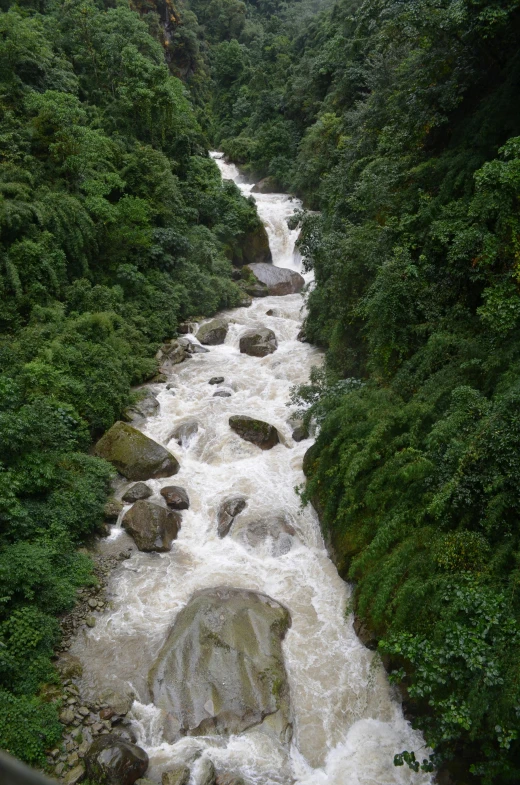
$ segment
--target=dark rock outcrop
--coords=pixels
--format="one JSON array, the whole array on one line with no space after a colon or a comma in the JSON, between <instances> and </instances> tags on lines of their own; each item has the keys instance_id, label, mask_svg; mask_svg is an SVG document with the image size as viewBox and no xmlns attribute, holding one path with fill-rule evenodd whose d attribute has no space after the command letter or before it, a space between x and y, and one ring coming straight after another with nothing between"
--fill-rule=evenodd
<instances>
[{"instance_id":1,"label":"dark rock outcrop","mask_svg":"<svg viewBox=\"0 0 520 785\"><path fill-rule=\"evenodd\" d=\"M249 264L245 269L253 274L259 283L267 287L269 296L281 296L300 292L305 283L303 277L297 272L288 268L277 267L271 264L255 263L257 264Z\"/></svg>"},{"instance_id":2,"label":"dark rock outcrop","mask_svg":"<svg viewBox=\"0 0 520 785\"><path fill-rule=\"evenodd\" d=\"M149 686L155 704L179 721L179 735L236 734L256 725L286 743L291 735L289 693L281 643L291 621L289 611L267 595L228 587L219 587L196 592L178 615L158 658L149 675Z\"/></svg>"},{"instance_id":3,"label":"dark rock outcrop","mask_svg":"<svg viewBox=\"0 0 520 785\"><path fill-rule=\"evenodd\" d=\"M176 510L181 510L188 509L190 505L189 498L185 488L178 486L167 486L162 488L160 492L169 507Z\"/></svg>"},{"instance_id":4,"label":"dark rock outcrop","mask_svg":"<svg viewBox=\"0 0 520 785\"><path fill-rule=\"evenodd\" d=\"M211 385L217 385L221 384L225 381L225 377L220 376L216 376L211 378L208 383Z\"/></svg>"},{"instance_id":5,"label":"dark rock outcrop","mask_svg":"<svg viewBox=\"0 0 520 785\"><path fill-rule=\"evenodd\" d=\"M202 325L199 329L196 336L198 341L202 344L207 345L215 345L224 344L228 329L228 323L222 319L214 319Z\"/></svg>"},{"instance_id":6,"label":"dark rock outcrop","mask_svg":"<svg viewBox=\"0 0 520 785\"><path fill-rule=\"evenodd\" d=\"M174 511L145 500L141 500L135 503L125 515L122 522L122 526L133 538L139 550L147 552L165 552L171 550L171 544L176 538L181 525L181 517Z\"/></svg>"},{"instance_id":7,"label":"dark rock outcrop","mask_svg":"<svg viewBox=\"0 0 520 785\"><path fill-rule=\"evenodd\" d=\"M307 429L302 425L295 427L292 433L292 437L295 442L300 442L308 438L309 436Z\"/></svg>"},{"instance_id":8,"label":"dark rock outcrop","mask_svg":"<svg viewBox=\"0 0 520 785\"><path fill-rule=\"evenodd\" d=\"M139 747L123 740L114 734L100 735L91 745L85 757L87 777L98 785L133 785L137 779L143 776L147 769L149 761L147 753Z\"/></svg>"},{"instance_id":9,"label":"dark rock outcrop","mask_svg":"<svg viewBox=\"0 0 520 785\"><path fill-rule=\"evenodd\" d=\"M217 532L219 537L222 538L227 535L233 523L236 516L245 509L247 502L246 498L243 496L234 496L222 502L219 508L217 519Z\"/></svg>"},{"instance_id":10,"label":"dark rock outcrop","mask_svg":"<svg viewBox=\"0 0 520 785\"><path fill-rule=\"evenodd\" d=\"M276 351L278 345L274 332L267 328L254 328L247 331L240 336L239 343L240 352L257 357L264 357Z\"/></svg>"},{"instance_id":11,"label":"dark rock outcrop","mask_svg":"<svg viewBox=\"0 0 520 785\"><path fill-rule=\"evenodd\" d=\"M129 503L133 503L137 501L149 498L153 493L149 486L142 482L138 482L130 487L124 494L122 497L122 501Z\"/></svg>"},{"instance_id":12,"label":"dark rock outcrop","mask_svg":"<svg viewBox=\"0 0 520 785\"><path fill-rule=\"evenodd\" d=\"M252 263L272 263L272 256L267 233L263 224L259 223L256 228L245 235L240 244L240 248L235 254L233 258L233 263L240 266Z\"/></svg>"},{"instance_id":13,"label":"dark rock outcrop","mask_svg":"<svg viewBox=\"0 0 520 785\"><path fill-rule=\"evenodd\" d=\"M143 480L173 476L178 472L180 467L176 458L163 447L136 429L126 423L119 421L114 424L101 438L94 447L94 454L111 462L120 473L129 480Z\"/></svg>"},{"instance_id":14,"label":"dark rock outcrop","mask_svg":"<svg viewBox=\"0 0 520 785\"><path fill-rule=\"evenodd\" d=\"M278 432L275 427L263 421L252 418L246 415L236 415L229 418L229 424L232 430L245 440L251 442L264 450L270 449L280 442Z\"/></svg>"}]
</instances>

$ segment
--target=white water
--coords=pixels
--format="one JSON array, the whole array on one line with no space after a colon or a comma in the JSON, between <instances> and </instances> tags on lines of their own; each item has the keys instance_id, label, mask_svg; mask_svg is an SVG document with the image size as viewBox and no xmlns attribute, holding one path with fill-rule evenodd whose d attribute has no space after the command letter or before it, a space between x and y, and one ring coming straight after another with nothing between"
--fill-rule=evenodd
<instances>
[{"instance_id":1,"label":"white water","mask_svg":"<svg viewBox=\"0 0 520 785\"><path fill-rule=\"evenodd\" d=\"M160 488L173 482L187 488L192 506L184 513L181 531L169 554L135 553L111 578L112 609L99 617L95 628L78 636L72 650L84 663L84 689L94 694L107 685L116 689L130 685L139 697L132 710L139 744L146 748L152 762L147 776L157 780L173 761L190 761L201 751L212 759L218 771L239 772L250 785L426 785L431 776L392 766L394 753L407 749L426 754L421 736L407 723L378 658L358 641L349 618L344 617L350 589L339 577L324 548L315 513L309 506L302 511L294 487L303 482L302 458L312 441L292 442L288 399L291 386L307 380L311 366L322 361L319 351L296 340L302 316L303 298L299 295L258 299L250 306L225 313L231 324L225 343L176 367L173 373L174 392L159 387L160 414L147 420L144 432L170 448L182 465L176 478L148 481L158 502ZM162 740L160 713L150 702L145 678L177 613L196 590L224 584L265 592L289 608L293 622L283 644L290 686L295 735L289 750L255 730L228 739L191 737L171 746ZM221 540L216 534L216 515L220 500L237 492L250 500L244 514L253 519L282 512L289 517L298 535L290 552L275 558L268 543L252 551L229 536ZM275 265L300 268L294 249L297 232L288 231L286 219L300 203L284 195L258 195L258 211L267 226ZM283 442L265 453L230 431L227 420L231 414L249 414L276 425ZM239 333L252 326L267 326L275 330L280 348L273 354L261 359L239 354ZM198 419L200 431L182 448L168 438L175 427L187 419ZM224 376L231 398L211 398L217 387L207 384L211 376ZM120 550L132 541L117 527L105 547ZM215 156L224 177L239 181L238 171ZM191 785L197 785L197 763L192 769ZM244 194L252 187L239 183Z\"/></svg>"}]
</instances>

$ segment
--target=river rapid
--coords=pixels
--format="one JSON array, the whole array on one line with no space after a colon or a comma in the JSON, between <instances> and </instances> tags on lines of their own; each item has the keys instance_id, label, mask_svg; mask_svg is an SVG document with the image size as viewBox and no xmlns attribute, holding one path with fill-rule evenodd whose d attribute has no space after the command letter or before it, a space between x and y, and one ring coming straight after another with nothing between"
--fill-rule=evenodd
<instances>
[{"instance_id":1,"label":"river rapid","mask_svg":"<svg viewBox=\"0 0 520 785\"><path fill-rule=\"evenodd\" d=\"M340 578L324 547L316 514L310 506L302 509L294 488L303 482L302 459L312 440L292 441L290 388L307 380L312 366L323 362L319 350L297 340L305 306L301 294L255 299L250 308L239 308L222 314L231 323L225 343L174 368L170 380L175 387L154 386L161 410L138 428L173 452L182 466L173 483L186 487L192 505L182 513L182 527L170 553L150 554L135 551L112 575L109 586L110 610L98 615L96 626L80 633L69 650L83 662L82 693L94 696L103 688L132 689L137 697L130 715L138 742L151 756L147 777L157 780L172 762L189 761L202 752L219 770L239 774L251 785L426 785L432 776L392 766L394 753L407 749L426 754L421 735L411 729L377 656L362 645L353 631L352 618L345 615L350 589ZM195 591L223 585L261 591L288 607L293 623L282 643L290 688L294 734L289 748L255 729L231 738L188 737L172 745L163 740L159 710L149 701L147 675L177 615ZM257 519L283 512L297 532L290 552L277 556L269 540L252 550L231 537L218 538L215 521L221 499L238 493L248 497L247 513ZM286 220L301 204L284 194L253 195L267 229L275 265L300 270L301 260L295 250L297 231L289 231ZM229 429L228 417L244 413L276 425L282 442L266 452L241 439ZM250 327L269 327L277 334L278 350L262 359L239 353L239 334ZM178 424L196 418L200 429L181 446L169 437ZM251 189L235 167L213 154L224 178L235 180L246 196ZM133 542L118 525L101 547L117 553ZM230 397L212 397L217 387L207 384L213 376L223 376ZM172 483L172 478L147 481L154 493L150 500L163 504L159 489ZM189 785L198 785L196 764ZM131 483L126 483L117 490L120 496Z\"/></svg>"}]
</instances>

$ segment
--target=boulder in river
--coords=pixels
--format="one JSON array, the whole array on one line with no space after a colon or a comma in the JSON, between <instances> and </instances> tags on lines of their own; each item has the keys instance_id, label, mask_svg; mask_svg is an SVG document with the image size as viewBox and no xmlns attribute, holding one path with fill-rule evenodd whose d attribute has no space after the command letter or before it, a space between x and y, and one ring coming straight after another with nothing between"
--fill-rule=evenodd
<instances>
[{"instance_id":1,"label":"boulder in river","mask_svg":"<svg viewBox=\"0 0 520 785\"><path fill-rule=\"evenodd\" d=\"M123 419L130 421L139 421L155 415L159 412L160 406L159 401L151 390L147 387L138 389L135 393L138 400L124 411Z\"/></svg>"},{"instance_id":2,"label":"boulder in river","mask_svg":"<svg viewBox=\"0 0 520 785\"><path fill-rule=\"evenodd\" d=\"M221 376L211 377L208 383L211 385L218 385L222 384L225 380L225 377Z\"/></svg>"},{"instance_id":3,"label":"boulder in river","mask_svg":"<svg viewBox=\"0 0 520 785\"><path fill-rule=\"evenodd\" d=\"M252 520L248 520L241 517L237 522L233 524L232 537L240 542L245 546L253 549L259 546L269 539L271 554L276 557L281 556L290 551L293 544L293 539L296 534L295 529L284 515L275 515L275 516Z\"/></svg>"},{"instance_id":4,"label":"boulder in river","mask_svg":"<svg viewBox=\"0 0 520 785\"><path fill-rule=\"evenodd\" d=\"M141 748L136 745L125 741L113 734L108 734L97 737L90 747L85 757L86 769L88 778L97 785L133 785L147 770L149 761L147 753Z\"/></svg>"},{"instance_id":5,"label":"boulder in river","mask_svg":"<svg viewBox=\"0 0 520 785\"><path fill-rule=\"evenodd\" d=\"M169 370L174 366L184 361L188 357L185 347L181 345L178 339L173 339L168 343L166 343L161 346L156 355L156 359L161 362L161 367L165 370Z\"/></svg>"},{"instance_id":6,"label":"boulder in river","mask_svg":"<svg viewBox=\"0 0 520 785\"><path fill-rule=\"evenodd\" d=\"M201 759L198 765L197 780L198 785L215 785L216 781L216 773L215 768L211 760L205 757Z\"/></svg>"},{"instance_id":7,"label":"boulder in river","mask_svg":"<svg viewBox=\"0 0 520 785\"><path fill-rule=\"evenodd\" d=\"M199 329L196 336L198 341L202 344L207 345L215 345L224 344L228 329L228 324L225 320L217 318L210 321L202 325Z\"/></svg>"},{"instance_id":8,"label":"boulder in river","mask_svg":"<svg viewBox=\"0 0 520 785\"><path fill-rule=\"evenodd\" d=\"M233 393L229 390L225 389L218 389L218 390L214 392L212 396L213 398L218 397L224 398L231 397Z\"/></svg>"},{"instance_id":9,"label":"boulder in river","mask_svg":"<svg viewBox=\"0 0 520 785\"><path fill-rule=\"evenodd\" d=\"M244 510L247 504L247 500L244 496L238 495L223 501L219 508L217 518L217 532L219 537L222 538L227 535L237 515Z\"/></svg>"},{"instance_id":10,"label":"boulder in river","mask_svg":"<svg viewBox=\"0 0 520 785\"><path fill-rule=\"evenodd\" d=\"M189 767L183 764L180 764L165 772L163 772L161 780L161 785L188 785L190 778L190 771Z\"/></svg>"},{"instance_id":11,"label":"boulder in river","mask_svg":"<svg viewBox=\"0 0 520 785\"><path fill-rule=\"evenodd\" d=\"M181 510L188 509L190 505L189 498L185 488L178 486L167 486L162 488L160 492L169 507L176 510Z\"/></svg>"},{"instance_id":12,"label":"boulder in river","mask_svg":"<svg viewBox=\"0 0 520 785\"><path fill-rule=\"evenodd\" d=\"M285 743L291 738L289 691L281 643L291 622L289 610L265 594L228 587L219 587L197 591L178 615L155 664L149 673L149 685L154 703L179 721L181 735L238 734L256 725Z\"/></svg>"},{"instance_id":13,"label":"boulder in river","mask_svg":"<svg viewBox=\"0 0 520 785\"><path fill-rule=\"evenodd\" d=\"M114 715L122 716L128 713L133 705L134 699L133 693L129 692L117 692L110 688L105 688L99 695L99 701L112 711Z\"/></svg>"},{"instance_id":14,"label":"boulder in river","mask_svg":"<svg viewBox=\"0 0 520 785\"><path fill-rule=\"evenodd\" d=\"M107 521L116 521L123 508L123 504L114 498L110 498L106 503L104 507L104 516Z\"/></svg>"},{"instance_id":15,"label":"boulder in river","mask_svg":"<svg viewBox=\"0 0 520 785\"><path fill-rule=\"evenodd\" d=\"M236 415L229 418L229 424L232 430L245 440L253 443L264 450L269 450L279 443L279 437L278 432L275 427L263 421L252 418L246 415Z\"/></svg>"},{"instance_id":16,"label":"boulder in river","mask_svg":"<svg viewBox=\"0 0 520 785\"><path fill-rule=\"evenodd\" d=\"M283 268L275 266L271 264L255 263L247 266L245 270L251 272L256 279L267 288L269 296L281 296L300 292L305 283L304 278L297 272L288 268Z\"/></svg>"},{"instance_id":17,"label":"boulder in river","mask_svg":"<svg viewBox=\"0 0 520 785\"><path fill-rule=\"evenodd\" d=\"M198 420L187 420L176 427L170 437L175 439L179 445L185 445L191 437L198 432Z\"/></svg>"},{"instance_id":18,"label":"boulder in river","mask_svg":"<svg viewBox=\"0 0 520 785\"><path fill-rule=\"evenodd\" d=\"M264 357L276 351L278 345L274 332L267 328L254 328L248 330L240 336L239 343L240 352L257 357Z\"/></svg>"},{"instance_id":19,"label":"boulder in river","mask_svg":"<svg viewBox=\"0 0 520 785\"><path fill-rule=\"evenodd\" d=\"M119 472L129 480L143 480L173 476L178 472L180 467L176 458L162 446L128 424L118 420L102 437L95 446L94 454L112 463Z\"/></svg>"},{"instance_id":20,"label":"boulder in river","mask_svg":"<svg viewBox=\"0 0 520 785\"><path fill-rule=\"evenodd\" d=\"M122 497L122 501L129 503L133 503L139 500L145 499L150 497L153 493L151 488L143 482L138 482L133 485L126 491Z\"/></svg>"},{"instance_id":21,"label":"boulder in river","mask_svg":"<svg viewBox=\"0 0 520 785\"><path fill-rule=\"evenodd\" d=\"M171 544L176 538L181 525L181 517L174 511L145 500L140 500L133 505L123 518L122 526L133 538L139 550L146 552L166 552L171 550Z\"/></svg>"},{"instance_id":22,"label":"boulder in river","mask_svg":"<svg viewBox=\"0 0 520 785\"><path fill-rule=\"evenodd\" d=\"M292 437L295 442L300 442L308 438L309 438L309 434L307 430L303 425L299 425L294 429L292 433Z\"/></svg>"}]
</instances>

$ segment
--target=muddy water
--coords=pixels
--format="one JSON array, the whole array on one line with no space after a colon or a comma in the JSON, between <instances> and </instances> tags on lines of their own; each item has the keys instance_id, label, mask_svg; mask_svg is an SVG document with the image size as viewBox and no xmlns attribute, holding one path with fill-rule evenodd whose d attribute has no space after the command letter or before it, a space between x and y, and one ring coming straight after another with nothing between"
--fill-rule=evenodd
<instances>
[{"instance_id":1,"label":"muddy water","mask_svg":"<svg viewBox=\"0 0 520 785\"><path fill-rule=\"evenodd\" d=\"M71 651L84 661L84 692L94 697L103 687L132 688L138 697L131 712L138 743L146 749L152 762L147 776L157 780L173 761L190 761L201 753L211 758L218 770L240 773L250 785L382 785L430 782L430 776L393 767L393 753L406 749L424 752L422 738L411 729L375 655L359 642L345 613L350 589L339 577L324 548L315 513L310 507L302 510L294 487L303 482L302 458L312 441L293 442L288 403L291 386L306 381L312 366L323 362L319 351L296 340L302 317L303 298L299 295L256 299L251 307L226 312L230 325L226 342L178 366L172 374L173 390L157 386L160 412L141 427L145 433L166 446L179 458L181 469L172 482L187 488L192 507L183 513L182 529L169 554L136 553L121 565L110 581L111 610L98 617L96 627L78 636ZM293 742L288 749L255 730L228 739L191 737L172 745L163 740L160 714L150 701L146 676L177 614L196 590L224 585L263 591L289 608L293 622L283 644L290 686L294 726ZM249 499L244 515L256 519L281 513L288 516L297 534L290 552L277 556L271 542L252 549L230 537L220 540L216 532L216 514L221 499L239 492ZM275 265L297 268L301 265L293 249L297 234L288 229L286 219L299 205L284 195L258 195L256 205L268 231ZM249 414L274 424L281 435L281 443L265 453L230 431L227 418L234 414ZM276 333L279 349L262 360L238 353L239 336L247 327L268 326ZM169 436L180 423L194 419L199 422L199 432L180 447ZM132 541L118 526L102 547L118 552ZM251 187L239 181L237 169L218 160L223 176L236 180L246 194ZM217 387L207 384L212 376L225 376L223 386L232 396L212 398ZM172 479L148 481L155 494L150 500L163 503L158 491ZM191 785L197 785L197 764L193 765Z\"/></svg>"}]
</instances>

